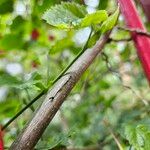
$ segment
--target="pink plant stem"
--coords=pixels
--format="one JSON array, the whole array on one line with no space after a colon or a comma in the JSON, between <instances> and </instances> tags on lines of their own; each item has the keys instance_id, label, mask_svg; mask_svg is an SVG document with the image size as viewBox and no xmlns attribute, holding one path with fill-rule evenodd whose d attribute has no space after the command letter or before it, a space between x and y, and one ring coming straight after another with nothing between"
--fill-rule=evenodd
<instances>
[{"instance_id":1,"label":"pink plant stem","mask_svg":"<svg viewBox=\"0 0 150 150\"><path fill-rule=\"evenodd\" d=\"M132 32L132 38L137 49L137 52L141 62L146 76L149 82L150 82L150 38L147 37L143 35L139 35L138 33ZM120 8L126 22L127 27L131 29L139 29L145 31L147 30L145 28L136 9L136 7L133 1L134 0L118 0L119 4L120 4Z\"/></svg>"},{"instance_id":2,"label":"pink plant stem","mask_svg":"<svg viewBox=\"0 0 150 150\"><path fill-rule=\"evenodd\" d=\"M0 150L4 150L3 145L3 140L1 128L0 126Z\"/></svg>"}]
</instances>

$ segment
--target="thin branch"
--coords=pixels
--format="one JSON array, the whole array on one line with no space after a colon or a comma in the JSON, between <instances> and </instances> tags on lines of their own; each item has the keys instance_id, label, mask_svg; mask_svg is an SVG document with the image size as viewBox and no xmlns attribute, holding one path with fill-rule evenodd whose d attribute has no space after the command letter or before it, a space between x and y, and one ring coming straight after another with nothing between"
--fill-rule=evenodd
<instances>
[{"instance_id":1,"label":"thin branch","mask_svg":"<svg viewBox=\"0 0 150 150\"><path fill-rule=\"evenodd\" d=\"M150 33L142 30L140 29L128 28L126 27L116 26L117 29L126 31L130 32L134 32L141 35L145 36L150 37Z\"/></svg>"},{"instance_id":2,"label":"thin branch","mask_svg":"<svg viewBox=\"0 0 150 150\"><path fill-rule=\"evenodd\" d=\"M29 93L28 90L29 89L25 89L26 94L29 102L31 102L31 98ZM30 108L32 111L33 113L35 110L33 106L32 104L30 107ZM26 105L27 105L27 104L26 103Z\"/></svg>"},{"instance_id":3,"label":"thin branch","mask_svg":"<svg viewBox=\"0 0 150 150\"><path fill-rule=\"evenodd\" d=\"M109 58L106 53L102 52L102 59L105 61L107 69L108 69L108 71L114 74L118 77L121 82L122 82L122 78L119 73L118 71L114 70L109 61Z\"/></svg>"},{"instance_id":4,"label":"thin branch","mask_svg":"<svg viewBox=\"0 0 150 150\"><path fill-rule=\"evenodd\" d=\"M47 57L47 86L48 86L50 74L50 67L49 63L50 61L50 57L48 53L46 57Z\"/></svg>"},{"instance_id":5,"label":"thin branch","mask_svg":"<svg viewBox=\"0 0 150 150\"><path fill-rule=\"evenodd\" d=\"M55 84L52 89L49 90L45 99L40 107L36 112L31 120L26 126L11 146L10 149L13 150L17 150L19 149L24 150L28 150L33 149L36 144L51 121L57 112L67 96L68 96L72 89L81 77L82 75L95 59L96 57L101 51L107 42L107 41L109 37L110 33L111 32L107 33L98 40L94 47L85 51L84 52L71 66L67 71Z\"/></svg>"},{"instance_id":6,"label":"thin branch","mask_svg":"<svg viewBox=\"0 0 150 150\"><path fill-rule=\"evenodd\" d=\"M129 42L133 39L131 38L119 39L109 38L109 41L107 42Z\"/></svg>"},{"instance_id":7,"label":"thin branch","mask_svg":"<svg viewBox=\"0 0 150 150\"><path fill-rule=\"evenodd\" d=\"M131 86L127 85L124 84L123 81L122 77L119 71L114 70L109 61L109 58L106 53L102 52L102 56L104 57L102 57L106 64L108 71L112 73L116 76L117 76L120 81L122 86L126 89L130 90L136 97L142 101L145 106L149 106L148 100L147 102L142 96L141 96L137 94L137 93Z\"/></svg>"},{"instance_id":8,"label":"thin branch","mask_svg":"<svg viewBox=\"0 0 150 150\"><path fill-rule=\"evenodd\" d=\"M104 118L103 122L104 124L107 128L109 132L112 136L116 143L119 149L119 150L123 150L123 148L119 140L114 133L110 126L110 123L106 120Z\"/></svg>"}]
</instances>

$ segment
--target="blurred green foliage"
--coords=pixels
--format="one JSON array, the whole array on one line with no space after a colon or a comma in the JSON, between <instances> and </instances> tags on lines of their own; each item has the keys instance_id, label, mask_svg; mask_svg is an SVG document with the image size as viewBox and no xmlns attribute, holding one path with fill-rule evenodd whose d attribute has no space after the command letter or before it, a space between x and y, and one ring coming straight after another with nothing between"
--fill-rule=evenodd
<instances>
[{"instance_id":1,"label":"blurred green foliage","mask_svg":"<svg viewBox=\"0 0 150 150\"><path fill-rule=\"evenodd\" d=\"M92 147L96 149L99 147L105 150L114 150L118 149L116 138L124 150L132 149L145 150L150 150L150 109L149 105L150 101L150 91L137 56L135 48L132 41L116 42L112 41L107 44L103 50L105 54L98 56L95 61L82 77L53 120L36 146L36 149L45 150L53 148L58 149L62 149L67 147L80 148L87 148ZM42 18L44 12L52 6L56 4L60 4L63 0L1 0L0 3L0 123L3 125L21 109L51 81L68 65L83 47L91 28L76 30L71 29L67 30L61 30L48 25ZM5 146L9 147L16 137L33 114L30 108L25 112L8 127L5 132ZM97 5L90 4L89 1L77 0L72 0L80 5L83 4L87 11L104 9L108 12L114 12L116 9L116 1L99 0ZM116 39L124 39L130 37L129 33L114 29L111 34L111 38ZM98 31L92 38L88 46L92 46L101 35ZM125 26L122 16L119 16L118 25ZM35 108L39 107L43 99L39 99L33 106ZM143 20L147 27L150 28L149 24ZM99 29L95 25L94 30ZM143 8L139 7L140 13ZM143 17L143 13L141 13L141 17Z\"/></svg>"}]
</instances>

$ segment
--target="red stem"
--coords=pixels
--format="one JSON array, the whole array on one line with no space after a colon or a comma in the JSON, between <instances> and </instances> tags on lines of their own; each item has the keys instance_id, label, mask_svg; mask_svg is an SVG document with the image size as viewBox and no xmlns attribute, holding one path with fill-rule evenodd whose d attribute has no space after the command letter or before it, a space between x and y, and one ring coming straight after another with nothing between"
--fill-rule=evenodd
<instances>
[{"instance_id":1,"label":"red stem","mask_svg":"<svg viewBox=\"0 0 150 150\"><path fill-rule=\"evenodd\" d=\"M141 62L146 76L149 82L150 82L150 38L149 38L145 36L137 34L139 33L132 32L132 37L135 45L137 49L137 52ZM133 29L131 28L137 29L141 29L139 30L147 31L142 23L142 22L136 9L136 7L133 1L134 0L118 0L118 1L120 5L121 11L124 17L128 28Z\"/></svg>"},{"instance_id":2,"label":"red stem","mask_svg":"<svg viewBox=\"0 0 150 150\"><path fill-rule=\"evenodd\" d=\"M1 126L0 129L0 150L4 150L3 145L3 137L1 129Z\"/></svg>"}]
</instances>

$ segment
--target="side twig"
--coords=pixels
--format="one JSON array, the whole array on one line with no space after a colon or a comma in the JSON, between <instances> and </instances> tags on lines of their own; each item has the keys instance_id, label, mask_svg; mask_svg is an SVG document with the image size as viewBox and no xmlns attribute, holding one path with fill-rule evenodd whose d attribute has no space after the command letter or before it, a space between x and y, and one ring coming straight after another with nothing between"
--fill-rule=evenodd
<instances>
[{"instance_id":1,"label":"side twig","mask_svg":"<svg viewBox=\"0 0 150 150\"><path fill-rule=\"evenodd\" d=\"M146 32L140 29L128 28L126 27L116 26L117 29L126 31L131 32L136 32L138 34L145 36L150 37L150 33L148 32Z\"/></svg>"},{"instance_id":2,"label":"side twig","mask_svg":"<svg viewBox=\"0 0 150 150\"><path fill-rule=\"evenodd\" d=\"M119 80L122 86L126 89L130 90L136 97L142 101L145 106L149 106L149 105L148 101L144 99L141 95L137 94L137 93L131 86L127 85L125 85L123 81L122 76L119 71L114 70L109 60L109 58L106 53L103 52L102 55L104 57L102 57L106 64L106 66L109 72L110 72L116 76Z\"/></svg>"},{"instance_id":3,"label":"side twig","mask_svg":"<svg viewBox=\"0 0 150 150\"><path fill-rule=\"evenodd\" d=\"M109 38L109 41L107 42L128 42L132 40L132 38L119 39Z\"/></svg>"}]
</instances>

